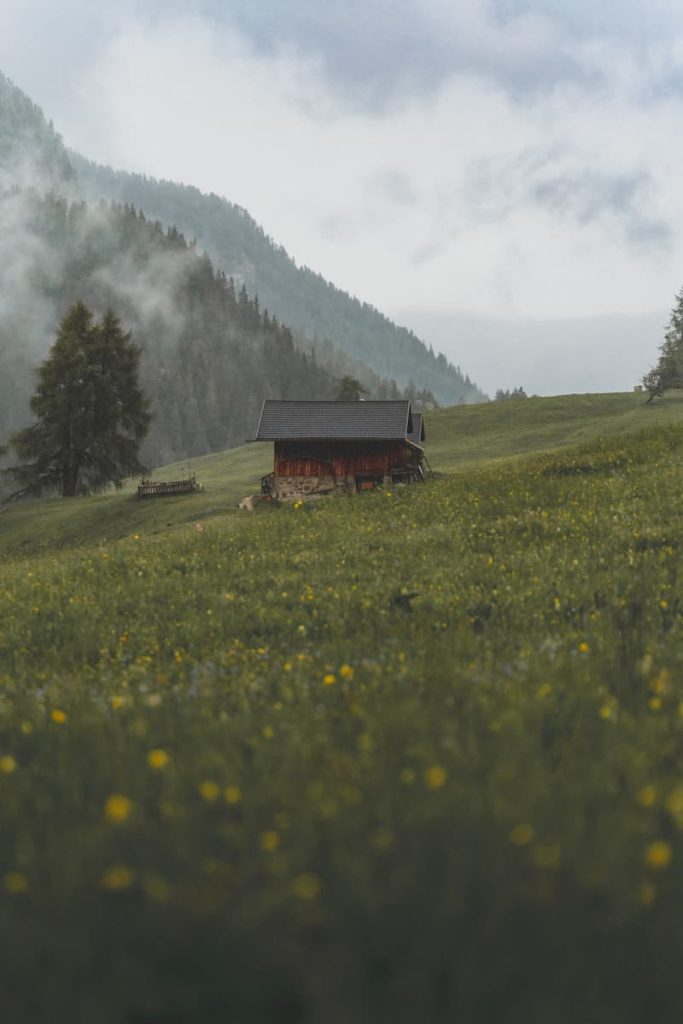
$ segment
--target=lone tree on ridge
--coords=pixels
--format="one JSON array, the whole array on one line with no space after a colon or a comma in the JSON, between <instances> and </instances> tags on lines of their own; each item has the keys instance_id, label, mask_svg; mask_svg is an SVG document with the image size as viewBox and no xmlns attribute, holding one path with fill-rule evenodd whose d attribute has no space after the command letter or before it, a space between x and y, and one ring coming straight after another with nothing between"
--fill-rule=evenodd
<instances>
[{"instance_id":1,"label":"lone tree on ridge","mask_svg":"<svg viewBox=\"0 0 683 1024\"><path fill-rule=\"evenodd\" d=\"M665 333L664 340L659 349L660 355L656 366L643 377L643 386L649 393L648 403L656 397L662 397L667 390L683 388L683 288L676 296L676 303L671 313L669 325Z\"/></svg>"},{"instance_id":2,"label":"lone tree on ridge","mask_svg":"<svg viewBox=\"0 0 683 1024\"><path fill-rule=\"evenodd\" d=\"M8 471L20 486L19 495L38 495L46 489L70 497L100 489L112 483L118 488L127 476L145 471L138 458L139 448L148 430L150 421L148 402L139 385L138 374L141 351L133 342L130 333L124 333L116 315L109 309L98 323L83 302L76 302L62 319L49 355L38 369L38 384L30 406L38 422L12 435L9 443L21 462Z\"/></svg>"}]
</instances>

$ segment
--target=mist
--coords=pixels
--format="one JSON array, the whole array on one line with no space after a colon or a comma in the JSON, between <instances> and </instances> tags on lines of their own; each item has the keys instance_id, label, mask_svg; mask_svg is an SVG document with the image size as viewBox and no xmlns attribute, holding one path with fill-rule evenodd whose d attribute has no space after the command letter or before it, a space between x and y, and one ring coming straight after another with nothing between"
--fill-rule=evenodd
<instances>
[{"instance_id":1,"label":"mist","mask_svg":"<svg viewBox=\"0 0 683 1024\"><path fill-rule=\"evenodd\" d=\"M491 397L499 388L505 390L521 386L530 394L545 396L572 393L631 391L656 361L669 317L667 310L658 310L637 314L534 320L526 318L486 317L455 312L438 312L400 307L393 314L441 351L453 358L465 352L468 372Z\"/></svg>"}]
</instances>

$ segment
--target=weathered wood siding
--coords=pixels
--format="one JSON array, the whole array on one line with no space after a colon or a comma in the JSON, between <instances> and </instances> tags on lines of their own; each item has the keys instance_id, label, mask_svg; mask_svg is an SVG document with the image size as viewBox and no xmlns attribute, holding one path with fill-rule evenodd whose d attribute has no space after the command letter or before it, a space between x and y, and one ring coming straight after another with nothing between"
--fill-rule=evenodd
<instances>
[{"instance_id":1,"label":"weathered wood siding","mask_svg":"<svg viewBox=\"0 0 683 1024\"><path fill-rule=\"evenodd\" d=\"M399 442L325 443L300 442L275 442L275 477L333 476L338 479L352 477L382 477L388 475L392 469L410 465L417 461L416 453L410 447Z\"/></svg>"}]
</instances>

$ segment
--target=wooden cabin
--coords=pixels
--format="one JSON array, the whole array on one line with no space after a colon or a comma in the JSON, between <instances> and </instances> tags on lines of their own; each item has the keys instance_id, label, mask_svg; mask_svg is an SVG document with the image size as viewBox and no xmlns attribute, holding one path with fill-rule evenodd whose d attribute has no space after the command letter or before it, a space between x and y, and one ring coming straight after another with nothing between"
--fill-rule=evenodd
<instances>
[{"instance_id":1,"label":"wooden cabin","mask_svg":"<svg viewBox=\"0 0 683 1024\"><path fill-rule=\"evenodd\" d=\"M308 496L360 491L401 481L406 482L424 479L424 427L421 415L412 413L409 401L293 401L265 400L254 441L274 441L274 471L262 479L262 495L280 500L294 500Z\"/></svg>"}]
</instances>

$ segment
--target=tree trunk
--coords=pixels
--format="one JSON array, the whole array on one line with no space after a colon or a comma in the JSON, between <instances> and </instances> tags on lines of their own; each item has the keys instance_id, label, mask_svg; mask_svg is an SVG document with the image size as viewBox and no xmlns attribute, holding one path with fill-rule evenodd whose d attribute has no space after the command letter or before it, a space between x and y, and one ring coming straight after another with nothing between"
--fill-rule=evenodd
<instances>
[{"instance_id":1,"label":"tree trunk","mask_svg":"<svg viewBox=\"0 0 683 1024\"><path fill-rule=\"evenodd\" d=\"M78 472L78 468L73 466L64 467L62 478L62 497L75 497L77 493Z\"/></svg>"}]
</instances>

